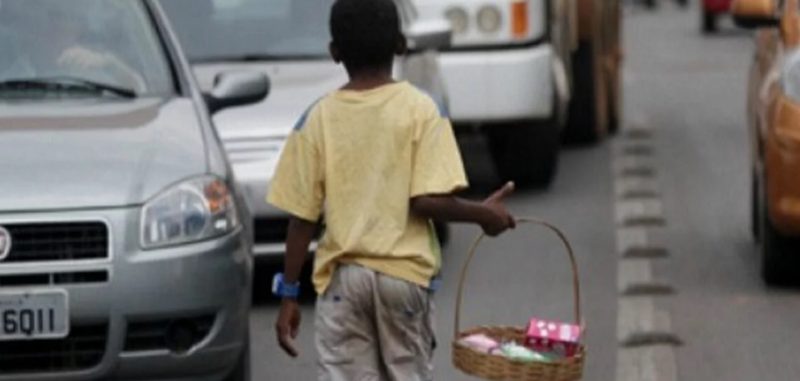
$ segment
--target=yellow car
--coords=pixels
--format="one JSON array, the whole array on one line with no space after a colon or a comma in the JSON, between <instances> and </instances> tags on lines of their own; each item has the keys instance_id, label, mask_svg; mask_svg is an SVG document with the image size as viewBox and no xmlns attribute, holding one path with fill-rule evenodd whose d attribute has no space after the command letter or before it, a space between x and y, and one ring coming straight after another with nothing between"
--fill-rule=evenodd
<instances>
[{"instance_id":1,"label":"yellow car","mask_svg":"<svg viewBox=\"0 0 800 381\"><path fill-rule=\"evenodd\" d=\"M781 284L788 280L796 270L790 261L798 260L800 252L800 0L784 0L780 6L776 0L735 0L732 12L739 26L756 28L756 54L751 68L748 111L751 126L753 167L753 183L752 200L753 230L761 245L764 279L769 284Z\"/></svg>"}]
</instances>

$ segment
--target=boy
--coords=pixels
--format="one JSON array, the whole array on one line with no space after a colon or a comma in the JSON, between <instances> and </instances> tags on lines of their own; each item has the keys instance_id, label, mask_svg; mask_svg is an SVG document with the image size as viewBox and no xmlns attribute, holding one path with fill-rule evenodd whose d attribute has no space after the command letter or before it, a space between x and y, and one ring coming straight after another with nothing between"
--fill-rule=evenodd
<instances>
[{"instance_id":1,"label":"boy","mask_svg":"<svg viewBox=\"0 0 800 381\"><path fill-rule=\"evenodd\" d=\"M276 327L280 346L291 356L298 356L292 341L298 334L300 314L296 300L301 269L323 211L327 227L315 257L313 281L319 295L316 313L316 346L319 353L319 380L326 381L386 380L399 381L431 381L433 343L431 285L440 268L440 249L430 220L478 223L488 234L497 235L514 226L514 220L503 204L503 199L514 191L511 182L482 203L456 198L451 194L468 186L451 125L432 99L405 82L394 82L391 77L393 56L405 53L406 45L400 29L399 14L392 0L337 0L332 7L330 26L332 37L330 52L336 63L343 63L351 80L342 89L325 96L303 116L285 146L267 201L293 215L289 226L285 272L276 276L273 291L283 298Z\"/></svg>"}]
</instances>

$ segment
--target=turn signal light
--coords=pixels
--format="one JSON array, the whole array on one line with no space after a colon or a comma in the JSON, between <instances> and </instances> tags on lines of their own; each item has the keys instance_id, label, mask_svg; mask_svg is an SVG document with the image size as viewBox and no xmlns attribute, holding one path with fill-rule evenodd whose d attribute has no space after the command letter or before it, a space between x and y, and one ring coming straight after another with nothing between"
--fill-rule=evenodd
<instances>
[{"instance_id":1,"label":"turn signal light","mask_svg":"<svg viewBox=\"0 0 800 381\"><path fill-rule=\"evenodd\" d=\"M511 3L511 26L512 36L517 39L528 37L530 25L529 24L528 1L524 0L525 1L516 1Z\"/></svg>"},{"instance_id":2,"label":"turn signal light","mask_svg":"<svg viewBox=\"0 0 800 381\"><path fill-rule=\"evenodd\" d=\"M211 213L216 214L223 210L230 196L226 185L221 180L215 180L207 185L205 188L205 194Z\"/></svg>"}]
</instances>

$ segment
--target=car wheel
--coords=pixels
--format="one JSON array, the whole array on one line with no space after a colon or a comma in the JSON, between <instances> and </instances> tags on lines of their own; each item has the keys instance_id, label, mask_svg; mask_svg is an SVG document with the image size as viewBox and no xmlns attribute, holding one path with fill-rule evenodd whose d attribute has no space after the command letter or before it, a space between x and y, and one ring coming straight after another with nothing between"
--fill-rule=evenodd
<instances>
[{"instance_id":1,"label":"car wheel","mask_svg":"<svg viewBox=\"0 0 800 381\"><path fill-rule=\"evenodd\" d=\"M249 334L249 329L248 331L248 337L239 359L237 362L236 367L233 369L231 374L222 381L251 381L251 370Z\"/></svg>"},{"instance_id":2,"label":"car wheel","mask_svg":"<svg viewBox=\"0 0 800 381\"><path fill-rule=\"evenodd\" d=\"M602 140L608 131L607 118L608 105L603 74L602 59L600 53L599 41L592 43L582 42L573 57L573 73L574 83L573 98L570 103L566 126L564 132L564 137L567 142L576 143L593 143Z\"/></svg>"},{"instance_id":3,"label":"car wheel","mask_svg":"<svg viewBox=\"0 0 800 381\"><path fill-rule=\"evenodd\" d=\"M489 145L498 176L504 181L515 181L519 186L546 187L552 182L556 172L560 144L558 124L554 122L534 122L524 125L492 126L489 131Z\"/></svg>"},{"instance_id":4,"label":"car wheel","mask_svg":"<svg viewBox=\"0 0 800 381\"><path fill-rule=\"evenodd\" d=\"M717 16L715 13L703 10L702 15L702 31L706 34L710 34L716 32L718 28L717 21Z\"/></svg>"},{"instance_id":5,"label":"car wheel","mask_svg":"<svg viewBox=\"0 0 800 381\"><path fill-rule=\"evenodd\" d=\"M760 186L760 198L759 209L761 240L762 277L767 284L773 286L780 286L785 285L789 282L792 275L792 265L789 261L788 253L790 253L797 243L793 240L785 236L775 229L769 216L767 198L763 182Z\"/></svg>"},{"instance_id":6,"label":"car wheel","mask_svg":"<svg viewBox=\"0 0 800 381\"><path fill-rule=\"evenodd\" d=\"M757 243L760 242L760 224L760 198L761 200L759 181L758 176L754 170L752 175L751 186L751 230L754 237Z\"/></svg>"}]
</instances>

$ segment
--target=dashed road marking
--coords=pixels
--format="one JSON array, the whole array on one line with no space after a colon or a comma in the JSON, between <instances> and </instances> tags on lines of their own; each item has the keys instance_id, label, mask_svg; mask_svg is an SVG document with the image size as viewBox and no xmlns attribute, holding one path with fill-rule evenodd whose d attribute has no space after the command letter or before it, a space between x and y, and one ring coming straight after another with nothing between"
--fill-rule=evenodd
<instances>
[{"instance_id":1,"label":"dashed road marking","mask_svg":"<svg viewBox=\"0 0 800 381\"><path fill-rule=\"evenodd\" d=\"M654 168L640 165L638 166L626 167L621 170L620 174L625 177L632 177L650 179L655 177L656 172Z\"/></svg>"},{"instance_id":2,"label":"dashed road marking","mask_svg":"<svg viewBox=\"0 0 800 381\"><path fill-rule=\"evenodd\" d=\"M675 294L675 291L673 287L667 284L655 282L651 282L649 283L635 283L629 284L622 290L621 295L626 296L663 296Z\"/></svg>"},{"instance_id":3,"label":"dashed road marking","mask_svg":"<svg viewBox=\"0 0 800 381\"><path fill-rule=\"evenodd\" d=\"M648 157L653 156L654 150L651 146L643 144L634 144L632 145L624 145L620 150L620 154L623 155L641 157Z\"/></svg>"},{"instance_id":4,"label":"dashed road marking","mask_svg":"<svg viewBox=\"0 0 800 381\"><path fill-rule=\"evenodd\" d=\"M621 198L625 200L646 199L658 198L661 195L657 191L641 189L637 189L635 190L631 190L621 194Z\"/></svg>"},{"instance_id":5,"label":"dashed road marking","mask_svg":"<svg viewBox=\"0 0 800 381\"><path fill-rule=\"evenodd\" d=\"M623 254L629 250L634 249L632 248L648 247L649 243L647 230L643 228L623 228L618 228L616 233L617 239L617 253Z\"/></svg>"},{"instance_id":6,"label":"dashed road marking","mask_svg":"<svg viewBox=\"0 0 800 381\"><path fill-rule=\"evenodd\" d=\"M626 218L623 222L623 226L663 226L667 224L664 218L660 216L633 216L635 217Z\"/></svg>"},{"instance_id":7,"label":"dashed road marking","mask_svg":"<svg viewBox=\"0 0 800 381\"><path fill-rule=\"evenodd\" d=\"M641 381L673 381L677 380L677 370L675 364L675 357L673 348L666 346L652 346L654 347L634 348L624 348L619 351L618 356L618 380Z\"/></svg>"},{"instance_id":8,"label":"dashed road marking","mask_svg":"<svg viewBox=\"0 0 800 381\"><path fill-rule=\"evenodd\" d=\"M650 259L665 258L669 256L669 253L667 249L663 247L653 246L642 246L638 247L630 247L622 252L622 257L630 259Z\"/></svg>"},{"instance_id":9,"label":"dashed road marking","mask_svg":"<svg viewBox=\"0 0 800 381\"><path fill-rule=\"evenodd\" d=\"M618 267L618 291L622 292L628 285L637 283L638 284L651 282L653 278L652 267L648 260L639 260L637 261L620 261Z\"/></svg>"},{"instance_id":10,"label":"dashed road marking","mask_svg":"<svg viewBox=\"0 0 800 381\"><path fill-rule=\"evenodd\" d=\"M663 225L664 219L664 215L662 202L657 199L650 199L648 200L621 200L617 202L616 208L616 221L618 225L630 226L641 225Z\"/></svg>"},{"instance_id":11,"label":"dashed road marking","mask_svg":"<svg viewBox=\"0 0 800 381\"><path fill-rule=\"evenodd\" d=\"M615 180L614 188L617 198L625 199L648 198L656 198L660 196L659 187L658 183L655 180L651 179L635 177L623 177Z\"/></svg>"},{"instance_id":12,"label":"dashed road marking","mask_svg":"<svg viewBox=\"0 0 800 381\"><path fill-rule=\"evenodd\" d=\"M677 372L673 347L683 344L673 332L668 313L657 307L656 298L663 298L675 293L675 289L665 281L654 279L652 261L668 259L669 253L666 247L654 241L653 231L666 225L660 189L657 180L656 166L652 160L655 153L650 141L654 136L653 130L640 125L623 130L624 141L617 144L611 170L615 175L615 220L617 227L617 252L619 256L618 275L618 291L620 296L618 306L617 336L620 347L618 351L617 381L677 381Z\"/></svg>"}]
</instances>

